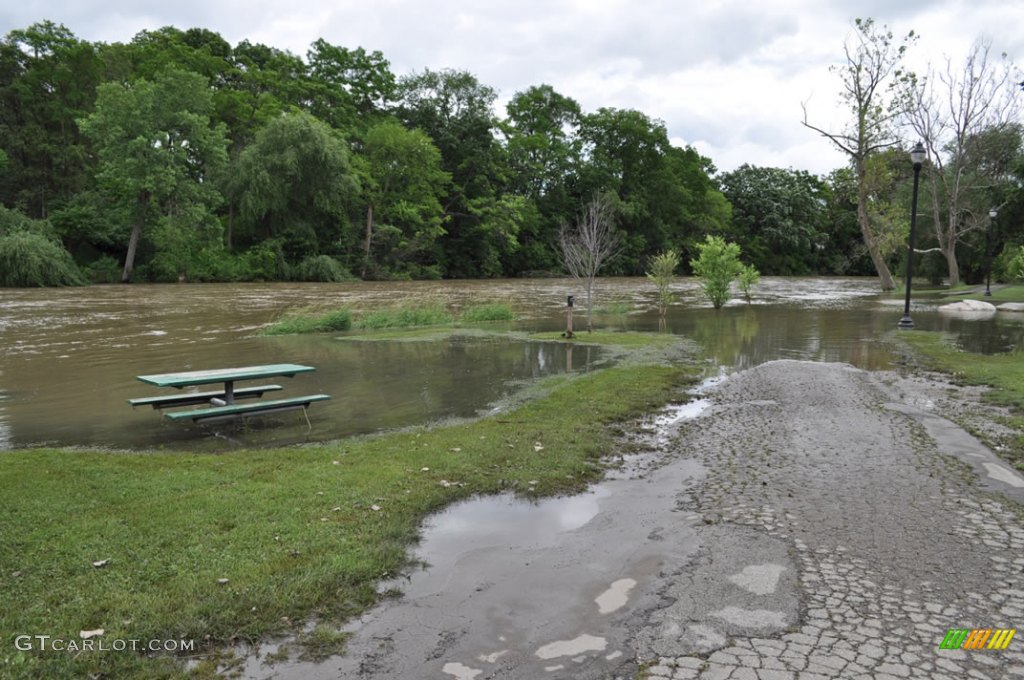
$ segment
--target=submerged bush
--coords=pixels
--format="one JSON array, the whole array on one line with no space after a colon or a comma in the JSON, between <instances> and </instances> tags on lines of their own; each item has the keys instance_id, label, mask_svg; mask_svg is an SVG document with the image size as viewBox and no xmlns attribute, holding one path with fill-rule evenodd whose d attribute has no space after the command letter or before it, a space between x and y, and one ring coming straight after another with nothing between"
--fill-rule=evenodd
<instances>
[{"instance_id":1,"label":"submerged bush","mask_svg":"<svg viewBox=\"0 0 1024 680\"><path fill-rule=\"evenodd\" d=\"M322 314L308 315L298 314L283 319L264 329L263 335L278 335L311 333L345 331L351 329L352 319L350 310L344 308Z\"/></svg>"},{"instance_id":2,"label":"submerged bush","mask_svg":"<svg viewBox=\"0 0 1024 680\"><path fill-rule=\"evenodd\" d=\"M658 287L659 314L664 317L668 307L674 302L674 297L670 291L670 287L675 277L675 273L679 266L680 260L678 253L670 249L652 258L645 276Z\"/></svg>"},{"instance_id":3,"label":"submerged bush","mask_svg":"<svg viewBox=\"0 0 1024 680\"><path fill-rule=\"evenodd\" d=\"M462 311L462 321L471 322L502 321L514 320L515 316L510 306L504 303L487 303L468 307Z\"/></svg>"},{"instance_id":4,"label":"submerged bush","mask_svg":"<svg viewBox=\"0 0 1024 680\"><path fill-rule=\"evenodd\" d=\"M11 287L29 287L85 285L85 279L68 252L59 244L40 233L14 230L0 237L0 286Z\"/></svg>"},{"instance_id":5,"label":"submerged bush","mask_svg":"<svg viewBox=\"0 0 1024 680\"><path fill-rule=\"evenodd\" d=\"M377 329L450 324L455 319L444 307L437 305L420 307L387 309L371 312L365 315L357 322L356 327L366 329Z\"/></svg>"},{"instance_id":6,"label":"submerged bush","mask_svg":"<svg viewBox=\"0 0 1024 680\"><path fill-rule=\"evenodd\" d=\"M739 274L743 266L739 260L740 245L728 243L720 237L708 235L704 242L696 244L700 256L690 261L694 274L700 278L704 294L711 302L715 309L719 309L729 300L731 283Z\"/></svg>"},{"instance_id":7,"label":"submerged bush","mask_svg":"<svg viewBox=\"0 0 1024 680\"><path fill-rule=\"evenodd\" d=\"M334 258L326 255L318 255L305 258L295 267L294 274L296 280L316 282L340 282L354 280L354 276Z\"/></svg>"}]
</instances>

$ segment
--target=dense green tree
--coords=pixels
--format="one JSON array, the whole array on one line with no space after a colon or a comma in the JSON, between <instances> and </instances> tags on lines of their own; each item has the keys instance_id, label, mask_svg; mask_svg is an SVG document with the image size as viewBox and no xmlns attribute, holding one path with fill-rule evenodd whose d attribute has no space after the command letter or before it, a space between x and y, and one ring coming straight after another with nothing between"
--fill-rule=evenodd
<instances>
[{"instance_id":1,"label":"dense green tree","mask_svg":"<svg viewBox=\"0 0 1024 680\"><path fill-rule=\"evenodd\" d=\"M586 161L580 171L580 189L586 191L612 191L618 198L619 225L625 234L624 255L617 261L619 273L637 275L643 273L646 258L653 253L670 248L688 250L699 235L713 229L727 227L729 215L728 205L709 177L710 163L692 149L679 149L671 146L663 123L651 119L639 111L603 108L584 117L581 129Z\"/></svg>"},{"instance_id":2,"label":"dense green tree","mask_svg":"<svg viewBox=\"0 0 1024 680\"><path fill-rule=\"evenodd\" d=\"M447 217L445 234L438 242L438 258L447 277L475 277L484 275L484 263L496 258L490 230L481 230L481 205L495 205L500 200L506 172L505 153L495 137L497 122L492 108L496 95L493 89L480 83L473 75L463 70L426 71L400 78L396 114L408 127L420 129L430 136L442 154L442 168L451 175L450 188L442 202Z\"/></svg>"},{"instance_id":3,"label":"dense green tree","mask_svg":"<svg viewBox=\"0 0 1024 680\"><path fill-rule=\"evenodd\" d=\"M540 85L515 94L507 106L507 119L502 123L501 130L506 140L509 169L508 191L529 201L522 204L533 208L518 224L517 245L504 258L506 269L512 272L528 270L551 270L557 267L556 243L559 226L572 218L579 205L578 174L582 166L582 141L579 130L583 115L581 107L576 101L557 92L550 85Z\"/></svg>"},{"instance_id":4,"label":"dense green tree","mask_svg":"<svg viewBox=\"0 0 1024 680\"><path fill-rule=\"evenodd\" d=\"M772 275L803 275L817 271L817 250L828 227L825 185L821 180L803 171L745 165L721 176L722 191L731 204L733 221L730 238L739 245L749 261L763 272Z\"/></svg>"},{"instance_id":5,"label":"dense green tree","mask_svg":"<svg viewBox=\"0 0 1024 680\"><path fill-rule=\"evenodd\" d=\"M30 216L45 218L79 192L91 186L91 167L86 143L75 121L91 110L95 97L95 89L101 78L101 64L93 45L77 38L64 26L47 21L8 33L0 44L0 146L8 156L8 170L0 176L0 202L9 206L19 205Z\"/></svg>"},{"instance_id":6,"label":"dense green tree","mask_svg":"<svg viewBox=\"0 0 1024 680\"><path fill-rule=\"evenodd\" d=\"M307 55L313 97L309 111L333 127L345 130L362 127L386 109L395 96L396 80L389 63L378 50L368 54L362 47L353 49L332 45L320 38L313 43Z\"/></svg>"},{"instance_id":7,"label":"dense green tree","mask_svg":"<svg viewBox=\"0 0 1024 680\"><path fill-rule=\"evenodd\" d=\"M396 121L385 121L369 129L363 141L363 192L366 208L365 231L362 250L361 277L369 273L379 277L395 271L408 271L412 265L429 266L436 264L423 259L434 255L432 248L437 238L444 234L443 221L445 216L439 198L446 193L450 175L441 169L441 154L426 134L419 130L409 130Z\"/></svg>"},{"instance_id":8,"label":"dense green tree","mask_svg":"<svg viewBox=\"0 0 1024 680\"><path fill-rule=\"evenodd\" d=\"M96 110L79 124L93 142L99 162L98 182L113 203L129 213L132 224L122 276L123 281L131 281L138 248L146 225L157 227L165 245L184 242L191 248L219 240L219 226L212 212L223 200L213 181L226 160L224 127L210 123L213 103L207 79L201 75L175 70L161 72L153 81L141 79L131 84L105 83L98 88Z\"/></svg>"},{"instance_id":9,"label":"dense green tree","mask_svg":"<svg viewBox=\"0 0 1024 680\"><path fill-rule=\"evenodd\" d=\"M344 254L354 246L355 236L348 215L358 196L359 183L352 169L348 148L340 134L307 113L295 112L275 119L258 133L254 142L242 152L234 169L240 200L240 222L248 229L244 239L249 245L267 239L279 241L289 262L298 262L313 254Z\"/></svg>"}]
</instances>

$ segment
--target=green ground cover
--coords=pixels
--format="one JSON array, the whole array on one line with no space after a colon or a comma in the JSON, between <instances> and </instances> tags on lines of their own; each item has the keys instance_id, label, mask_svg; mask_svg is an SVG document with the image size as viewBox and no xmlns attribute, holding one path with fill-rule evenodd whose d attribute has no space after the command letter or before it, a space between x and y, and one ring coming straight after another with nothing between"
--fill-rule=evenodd
<instances>
[{"instance_id":1,"label":"green ground cover","mask_svg":"<svg viewBox=\"0 0 1024 680\"><path fill-rule=\"evenodd\" d=\"M984 287L971 287L968 292L961 294L948 296L947 300L956 301L966 299L974 299L991 302L997 304L1004 302L1024 302L1024 285L993 285L991 288L992 295L988 297L984 296Z\"/></svg>"},{"instance_id":2,"label":"green ground cover","mask_svg":"<svg viewBox=\"0 0 1024 680\"><path fill-rule=\"evenodd\" d=\"M987 385L993 388L983 396L987 400L1010 409L1011 415L1001 420L1003 424L1016 431L1016 435L1002 442L999 453L1019 469L1024 470L1024 355L1020 351L993 355L985 355L964 351L957 347L941 333L915 331L900 334L900 339L908 343L923 359L926 367L948 373L961 384Z\"/></svg>"},{"instance_id":3,"label":"green ground cover","mask_svg":"<svg viewBox=\"0 0 1024 680\"><path fill-rule=\"evenodd\" d=\"M5 492L0 549L0 628L9 639L22 632L79 640L79 631L103 629L102 639L193 639L205 650L299 628L310 619L326 623L307 635L308 649L335 651L344 640L330 626L365 609L377 600L376 582L406 567L406 551L424 517L458 499L509 490L532 496L578 491L602 474L601 457L616 450L613 425L679 397L681 387L697 379L698 369L684 363L634 362L578 376L555 376L538 384L537 397L499 415L461 424L430 427L321 445L231 452L216 455L35 449L10 452L0 457L0 486ZM184 672L174 659L123 652L64 653L21 652L6 638L0 658L1 677L176 677ZM209 661L196 672L211 675L216 664ZM619 341L638 334L613 333Z\"/></svg>"},{"instance_id":4,"label":"green ground cover","mask_svg":"<svg viewBox=\"0 0 1024 680\"><path fill-rule=\"evenodd\" d=\"M494 302L470 306L464 309L458 318L441 305L426 305L388 308L354 314L346 308L323 312L304 310L289 314L264 329L262 334L275 335L332 332L353 329L372 332L399 329L417 329L443 327L455 327L461 323L476 323L515 320L515 314L507 303Z\"/></svg>"}]
</instances>

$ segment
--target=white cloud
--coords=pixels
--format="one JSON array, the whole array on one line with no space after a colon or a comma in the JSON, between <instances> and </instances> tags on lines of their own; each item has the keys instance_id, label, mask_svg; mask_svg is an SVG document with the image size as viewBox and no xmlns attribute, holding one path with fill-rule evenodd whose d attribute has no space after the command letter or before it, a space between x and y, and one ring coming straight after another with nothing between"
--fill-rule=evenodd
<instances>
[{"instance_id":1,"label":"white cloud","mask_svg":"<svg viewBox=\"0 0 1024 680\"><path fill-rule=\"evenodd\" d=\"M873 16L899 35L913 29L922 37L907 59L917 71L950 55L958 62L973 39L986 34L996 48L1024 61L1024 4L1016 0L861 0L854 6L839 0L780 0L762 5L741 0L674 1L670 0L528 0L475 3L464 0L335 0L331 2L258 0L147 2L112 0L101 7L67 0L37 0L33 3L8 3L0 11L0 32L48 19L62 23L84 39L127 42L138 31L168 25L211 28L233 44L246 38L304 55L311 42L322 37L331 43L382 51L398 75L425 68L465 68L500 92L499 104L532 85L547 83L591 111L603 106L635 108L664 121L673 140L692 144L725 171L744 163L787 166L823 173L845 162L827 141L801 126L801 102L808 101L812 122L834 130L844 122L837 101L838 84L827 68L842 58L842 43L854 16Z\"/></svg>"}]
</instances>

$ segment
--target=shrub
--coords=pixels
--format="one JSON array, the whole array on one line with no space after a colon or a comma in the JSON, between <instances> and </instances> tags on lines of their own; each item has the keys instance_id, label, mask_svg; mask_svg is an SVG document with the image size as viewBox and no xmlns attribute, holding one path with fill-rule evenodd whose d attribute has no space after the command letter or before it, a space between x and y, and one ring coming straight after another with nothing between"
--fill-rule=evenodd
<instances>
[{"instance_id":1,"label":"shrub","mask_svg":"<svg viewBox=\"0 0 1024 680\"><path fill-rule=\"evenodd\" d=\"M263 335L278 335L329 332L345 331L350 329L352 324L352 318L350 310L343 308L325 313L313 315L307 314L297 314L283 319L263 330Z\"/></svg>"},{"instance_id":2,"label":"shrub","mask_svg":"<svg viewBox=\"0 0 1024 680\"><path fill-rule=\"evenodd\" d=\"M737 280L740 289L743 293L748 305L751 301L751 297L750 292L753 286L759 282L761 276L758 270L751 265L745 265L741 267Z\"/></svg>"},{"instance_id":3,"label":"shrub","mask_svg":"<svg viewBox=\"0 0 1024 680\"><path fill-rule=\"evenodd\" d=\"M670 286L675 276L675 272L680 263L679 255L673 250L669 250L652 258L649 269L646 273L647 277L658 286L659 314L664 316L668 307L673 301L673 297L670 291Z\"/></svg>"},{"instance_id":4,"label":"shrub","mask_svg":"<svg viewBox=\"0 0 1024 680\"><path fill-rule=\"evenodd\" d=\"M337 282L350 281L356 279L351 273L335 259L326 255L317 255L304 258L294 270L294 276L297 280L306 281L329 282Z\"/></svg>"},{"instance_id":5,"label":"shrub","mask_svg":"<svg viewBox=\"0 0 1024 680\"><path fill-rule=\"evenodd\" d=\"M723 238L709 235L703 243L696 244L700 256L690 262L695 275L701 278L704 292L716 309L721 308L730 297L731 282L738 276L742 266L739 260L740 248L737 244L727 243Z\"/></svg>"},{"instance_id":6,"label":"shrub","mask_svg":"<svg viewBox=\"0 0 1024 680\"><path fill-rule=\"evenodd\" d=\"M470 322L505 321L513 320L515 316L512 309L508 304L495 302L471 306L464 309L461 317L463 321Z\"/></svg>"},{"instance_id":7,"label":"shrub","mask_svg":"<svg viewBox=\"0 0 1024 680\"><path fill-rule=\"evenodd\" d=\"M1012 281L1024 281L1024 246L1019 246L1014 253L1012 251L1005 268L1005 272L1008 279Z\"/></svg>"},{"instance_id":8,"label":"shrub","mask_svg":"<svg viewBox=\"0 0 1024 680\"><path fill-rule=\"evenodd\" d=\"M11 287L30 287L84 285L86 281L68 252L59 244L40 233L25 231L13 231L0 237L0 286Z\"/></svg>"}]
</instances>

